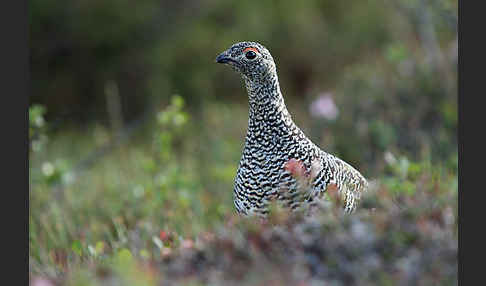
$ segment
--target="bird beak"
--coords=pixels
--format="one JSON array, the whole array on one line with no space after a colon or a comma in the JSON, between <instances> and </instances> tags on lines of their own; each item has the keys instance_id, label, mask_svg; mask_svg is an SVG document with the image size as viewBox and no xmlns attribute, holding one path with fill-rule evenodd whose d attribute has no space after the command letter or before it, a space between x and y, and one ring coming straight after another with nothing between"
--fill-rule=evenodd
<instances>
[{"instance_id":1,"label":"bird beak","mask_svg":"<svg viewBox=\"0 0 486 286\"><path fill-rule=\"evenodd\" d=\"M216 62L218 63L222 63L235 62L227 52L227 50L216 57Z\"/></svg>"}]
</instances>

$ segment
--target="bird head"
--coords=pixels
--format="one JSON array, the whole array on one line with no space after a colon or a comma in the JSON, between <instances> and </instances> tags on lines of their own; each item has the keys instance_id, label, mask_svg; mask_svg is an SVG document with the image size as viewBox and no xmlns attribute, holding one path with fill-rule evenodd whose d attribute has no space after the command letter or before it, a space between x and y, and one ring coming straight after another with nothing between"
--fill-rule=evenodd
<instances>
[{"instance_id":1,"label":"bird head","mask_svg":"<svg viewBox=\"0 0 486 286\"><path fill-rule=\"evenodd\" d=\"M276 67L273 58L267 49L261 44L254 42L240 42L233 45L228 49L217 56L216 61L218 63L227 64L248 79L252 80L257 80L265 78L269 75L271 75L276 71Z\"/></svg>"}]
</instances>

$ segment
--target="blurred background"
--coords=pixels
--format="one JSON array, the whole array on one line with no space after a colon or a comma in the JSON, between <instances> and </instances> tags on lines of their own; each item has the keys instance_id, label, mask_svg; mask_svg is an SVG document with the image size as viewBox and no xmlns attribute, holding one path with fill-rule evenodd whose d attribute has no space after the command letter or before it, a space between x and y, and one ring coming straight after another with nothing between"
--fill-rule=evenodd
<instances>
[{"instance_id":1,"label":"blurred background","mask_svg":"<svg viewBox=\"0 0 486 286\"><path fill-rule=\"evenodd\" d=\"M240 76L227 67L215 63L214 57L237 41L256 41L266 46L276 61L281 87L289 110L298 126L321 148L340 157L360 170L365 177L382 181L391 192L412 194L424 182L418 174L430 170L429 180L446 184L445 188L457 192L457 117L458 3L452 0L334 1L222 1L218 0L142 1L113 0L93 1L30 0L29 5L31 91L29 113L30 154L29 158L30 202L29 239L31 272L54 275L93 249L129 249L138 253L159 230L170 230L188 238L214 226L235 212L232 201L233 181L243 146L248 117L248 99Z\"/></svg>"}]
</instances>

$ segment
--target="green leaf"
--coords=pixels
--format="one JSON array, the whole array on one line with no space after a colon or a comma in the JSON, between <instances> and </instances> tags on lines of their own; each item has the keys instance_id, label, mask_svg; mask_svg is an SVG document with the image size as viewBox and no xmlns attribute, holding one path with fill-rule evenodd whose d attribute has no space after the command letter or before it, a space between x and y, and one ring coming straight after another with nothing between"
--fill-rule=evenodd
<instances>
[{"instance_id":1,"label":"green leaf","mask_svg":"<svg viewBox=\"0 0 486 286\"><path fill-rule=\"evenodd\" d=\"M128 249L124 248L123 248L119 250L116 256L116 259L118 263L123 264L128 264L132 262L132 258L133 258L131 253Z\"/></svg>"},{"instance_id":2,"label":"green leaf","mask_svg":"<svg viewBox=\"0 0 486 286\"><path fill-rule=\"evenodd\" d=\"M78 256L82 256L82 245L80 241L77 240L72 243L71 248Z\"/></svg>"}]
</instances>

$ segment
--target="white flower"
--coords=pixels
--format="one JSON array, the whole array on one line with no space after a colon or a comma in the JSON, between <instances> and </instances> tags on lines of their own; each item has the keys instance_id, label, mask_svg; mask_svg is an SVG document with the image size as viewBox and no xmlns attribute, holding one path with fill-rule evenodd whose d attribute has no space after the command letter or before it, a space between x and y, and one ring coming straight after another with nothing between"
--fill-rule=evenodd
<instances>
[{"instance_id":1,"label":"white flower","mask_svg":"<svg viewBox=\"0 0 486 286\"><path fill-rule=\"evenodd\" d=\"M52 176L54 172L54 166L49 162L44 162L42 165L42 171L45 176L48 177Z\"/></svg>"},{"instance_id":2,"label":"white flower","mask_svg":"<svg viewBox=\"0 0 486 286\"><path fill-rule=\"evenodd\" d=\"M397 160L393 154L389 151L386 151L384 155L384 159L385 161L388 165L392 165L396 164Z\"/></svg>"},{"instance_id":3,"label":"white flower","mask_svg":"<svg viewBox=\"0 0 486 286\"><path fill-rule=\"evenodd\" d=\"M133 192L134 196L138 198L144 195L144 191L145 191L143 186L139 185L137 185L133 190Z\"/></svg>"}]
</instances>

